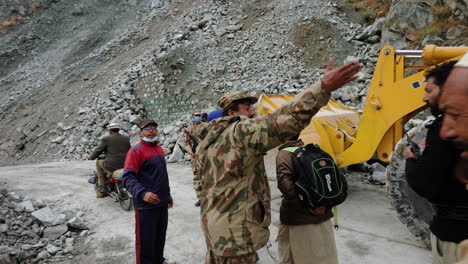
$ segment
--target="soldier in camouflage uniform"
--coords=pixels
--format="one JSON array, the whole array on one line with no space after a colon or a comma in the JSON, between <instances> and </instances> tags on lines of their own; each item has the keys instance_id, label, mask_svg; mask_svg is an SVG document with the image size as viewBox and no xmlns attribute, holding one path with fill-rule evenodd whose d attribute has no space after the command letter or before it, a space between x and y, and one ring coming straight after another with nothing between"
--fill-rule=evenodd
<instances>
[{"instance_id":1,"label":"soldier in camouflage uniform","mask_svg":"<svg viewBox=\"0 0 468 264\"><path fill-rule=\"evenodd\" d=\"M306 127L316 112L327 103L330 97L330 92L355 79L355 75L363 66L357 62L350 62L333 70L333 59L330 62L322 80L312 85L273 113L255 118L252 106L258 99L243 92L234 92L223 96L218 102L223 111L223 117L212 121L202 133L203 140L197 148L195 169L200 176L200 181L194 186L201 201L201 220L208 251L206 257L206 264L255 263L258 259L257 251L265 245L269 238L269 225L271 220L270 191L265 171L263 159L265 152L283 143Z\"/></svg>"},{"instance_id":2,"label":"soldier in camouflage uniform","mask_svg":"<svg viewBox=\"0 0 468 264\"><path fill-rule=\"evenodd\" d=\"M185 132L186 132L185 137L185 149L191 156L193 159L194 152L193 150L200 141L200 136L202 129L206 127L208 123L202 122L201 118L202 112L201 114L201 110L195 109L192 112L192 124L189 125Z\"/></svg>"},{"instance_id":3,"label":"soldier in camouflage uniform","mask_svg":"<svg viewBox=\"0 0 468 264\"><path fill-rule=\"evenodd\" d=\"M201 117L201 110L195 109L192 112L192 117L193 121L185 131L185 149L190 155L192 159L192 170L194 175L193 182L194 180L194 185L199 183L199 178L194 168L194 155L195 155L194 151L196 147L200 141L200 136L202 129L206 127L208 123L202 122ZM194 206L200 206L200 201L198 196L198 199Z\"/></svg>"}]
</instances>

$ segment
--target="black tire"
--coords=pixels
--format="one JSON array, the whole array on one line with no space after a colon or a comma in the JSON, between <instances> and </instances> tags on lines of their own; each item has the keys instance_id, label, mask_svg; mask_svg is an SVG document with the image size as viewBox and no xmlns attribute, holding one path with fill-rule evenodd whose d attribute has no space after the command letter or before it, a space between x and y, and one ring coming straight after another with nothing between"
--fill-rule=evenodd
<instances>
[{"instance_id":1,"label":"black tire","mask_svg":"<svg viewBox=\"0 0 468 264\"><path fill-rule=\"evenodd\" d=\"M132 198L131 196L121 182L118 185L118 200L121 207L123 209L126 211L130 211L132 208L133 203Z\"/></svg>"},{"instance_id":2,"label":"black tire","mask_svg":"<svg viewBox=\"0 0 468 264\"><path fill-rule=\"evenodd\" d=\"M405 224L411 233L423 241L428 248L430 248L430 242L429 227L431 223L434 212L432 205L426 200L413 191L406 181L405 172L405 164L406 160L404 155L407 142L407 138L402 138L396 145L394 151L391 156L386 170L387 192L391 203L396 210L398 216L400 221ZM410 136L414 142L418 143L422 152L423 149L422 142L424 142L427 130L422 123L411 130Z\"/></svg>"}]
</instances>

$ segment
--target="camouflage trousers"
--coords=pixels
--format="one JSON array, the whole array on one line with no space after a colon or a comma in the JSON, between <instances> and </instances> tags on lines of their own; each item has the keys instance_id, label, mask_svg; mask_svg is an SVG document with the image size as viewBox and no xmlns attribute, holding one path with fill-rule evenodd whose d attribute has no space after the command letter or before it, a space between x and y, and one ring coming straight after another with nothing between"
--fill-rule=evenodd
<instances>
[{"instance_id":1,"label":"camouflage trousers","mask_svg":"<svg viewBox=\"0 0 468 264\"><path fill-rule=\"evenodd\" d=\"M258 255L256 252L254 253L247 254L234 257L224 257L215 255L211 250L208 250L208 251L206 255L205 264L253 264L257 263L258 259Z\"/></svg>"}]
</instances>

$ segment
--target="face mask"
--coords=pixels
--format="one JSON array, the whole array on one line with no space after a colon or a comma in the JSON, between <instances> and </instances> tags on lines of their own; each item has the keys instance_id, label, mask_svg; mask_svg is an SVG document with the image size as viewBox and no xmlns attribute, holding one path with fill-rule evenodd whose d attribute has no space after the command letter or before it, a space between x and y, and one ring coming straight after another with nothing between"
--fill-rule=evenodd
<instances>
[{"instance_id":1,"label":"face mask","mask_svg":"<svg viewBox=\"0 0 468 264\"><path fill-rule=\"evenodd\" d=\"M146 137L143 137L142 140L149 143L156 142L157 140L157 138L155 137L151 139Z\"/></svg>"},{"instance_id":2,"label":"face mask","mask_svg":"<svg viewBox=\"0 0 468 264\"><path fill-rule=\"evenodd\" d=\"M193 121L197 123L201 122L201 117L199 116L195 116L193 120L195 120Z\"/></svg>"}]
</instances>

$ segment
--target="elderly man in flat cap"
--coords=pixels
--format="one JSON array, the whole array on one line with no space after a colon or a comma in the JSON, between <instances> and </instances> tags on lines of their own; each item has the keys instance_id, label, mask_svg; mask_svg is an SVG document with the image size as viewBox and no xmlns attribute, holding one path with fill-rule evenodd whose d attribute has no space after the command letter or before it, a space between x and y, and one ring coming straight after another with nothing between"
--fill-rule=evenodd
<instances>
[{"instance_id":1,"label":"elderly man in flat cap","mask_svg":"<svg viewBox=\"0 0 468 264\"><path fill-rule=\"evenodd\" d=\"M96 190L96 194L97 198L102 198L108 195L105 190L106 177L111 177L113 171L123 168L127 151L130 147L129 137L125 135L119 133L120 129L120 125L117 123L110 123L107 127L109 135L104 137L101 141L100 145L96 148L92 154L87 157L87 159L92 160L96 159L103 153L105 153L105 160L99 159L96 162L96 167L98 179L98 184Z\"/></svg>"},{"instance_id":2,"label":"elderly man in flat cap","mask_svg":"<svg viewBox=\"0 0 468 264\"><path fill-rule=\"evenodd\" d=\"M311 119L322 106L326 105L330 97L330 93L347 83L356 79L356 74L362 69L362 63L350 62L334 70L331 59L327 69L322 79L308 88L271 114L255 118L253 105L258 99L243 92L235 92L224 95L217 103L223 110L223 117L213 120L202 132L203 141L198 145L195 164L196 171L200 176L201 188L196 190L201 200L201 220L207 246L206 263L241 263L245 264L256 263L258 256L256 252L265 245L269 238L269 225L271 220L270 201L270 191L265 171L263 159L265 152L278 146L297 134L309 124Z\"/></svg>"}]
</instances>

